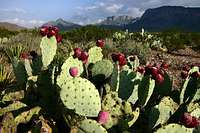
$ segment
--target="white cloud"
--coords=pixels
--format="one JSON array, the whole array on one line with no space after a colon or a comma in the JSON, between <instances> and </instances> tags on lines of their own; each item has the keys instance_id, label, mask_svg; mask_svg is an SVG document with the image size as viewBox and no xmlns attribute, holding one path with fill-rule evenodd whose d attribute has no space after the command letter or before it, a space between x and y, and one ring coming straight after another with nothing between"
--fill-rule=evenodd
<instances>
[{"instance_id":1,"label":"white cloud","mask_svg":"<svg viewBox=\"0 0 200 133\"><path fill-rule=\"evenodd\" d=\"M106 10L112 13L116 13L117 12L121 9L122 9L123 5L121 4L113 4L108 6L107 5Z\"/></svg>"},{"instance_id":2,"label":"white cloud","mask_svg":"<svg viewBox=\"0 0 200 133\"><path fill-rule=\"evenodd\" d=\"M5 12L10 13L21 13L25 14L26 12L24 9L18 8L11 9L7 8L9 9L0 9L1 12L3 12L7 13Z\"/></svg>"}]
</instances>

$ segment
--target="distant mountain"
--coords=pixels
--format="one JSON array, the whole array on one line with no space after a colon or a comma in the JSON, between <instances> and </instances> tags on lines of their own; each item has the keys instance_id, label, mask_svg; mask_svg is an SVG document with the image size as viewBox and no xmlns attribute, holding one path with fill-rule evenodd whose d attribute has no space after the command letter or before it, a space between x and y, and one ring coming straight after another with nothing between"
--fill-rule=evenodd
<instances>
[{"instance_id":1,"label":"distant mountain","mask_svg":"<svg viewBox=\"0 0 200 133\"><path fill-rule=\"evenodd\" d=\"M25 29L27 29L21 26L15 25L17 24L13 24L6 22L0 22L0 28L4 28L10 31L19 31Z\"/></svg>"},{"instance_id":2,"label":"distant mountain","mask_svg":"<svg viewBox=\"0 0 200 133\"><path fill-rule=\"evenodd\" d=\"M106 19L96 25L114 25L119 26L128 24L133 22L137 19L139 18L133 18L132 16L128 16L125 15L121 16L111 16L106 18Z\"/></svg>"},{"instance_id":3,"label":"distant mountain","mask_svg":"<svg viewBox=\"0 0 200 133\"><path fill-rule=\"evenodd\" d=\"M112 16L108 17L104 20L94 25L97 25L95 26L111 29L122 29L122 30L126 28L124 27L128 24L131 24L132 23L139 19L140 18L135 18L131 16L123 15L121 16Z\"/></svg>"},{"instance_id":4,"label":"distant mountain","mask_svg":"<svg viewBox=\"0 0 200 133\"><path fill-rule=\"evenodd\" d=\"M55 26L59 28L60 30L65 31L70 30L81 27L80 25L69 22L66 21L60 18L55 21L51 21L47 23L43 24L46 25L50 24Z\"/></svg>"},{"instance_id":5,"label":"distant mountain","mask_svg":"<svg viewBox=\"0 0 200 133\"><path fill-rule=\"evenodd\" d=\"M199 32L200 30L200 8L185 7L179 6L164 6L162 7L151 9L146 10L142 17L134 23L128 24L127 23L126 28L132 31L138 31L142 29L140 28L143 28L148 31L161 31L175 28L178 29L186 31L192 31Z\"/></svg>"}]
</instances>

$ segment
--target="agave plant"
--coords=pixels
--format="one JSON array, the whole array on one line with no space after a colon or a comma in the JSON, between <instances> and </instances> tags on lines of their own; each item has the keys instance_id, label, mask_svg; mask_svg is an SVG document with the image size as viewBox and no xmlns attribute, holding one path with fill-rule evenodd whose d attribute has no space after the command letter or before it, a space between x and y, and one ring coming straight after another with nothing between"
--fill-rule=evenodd
<instances>
[{"instance_id":1,"label":"agave plant","mask_svg":"<svg viewBox=\"0 0 200 133\"><path fill-rule=\"evenodd\" d=\"M2 64L0 64L0 89L4 89L8 87L12 81L11 78L11 72L6 71L5 66Z\"/></svg>"}]
</instances>

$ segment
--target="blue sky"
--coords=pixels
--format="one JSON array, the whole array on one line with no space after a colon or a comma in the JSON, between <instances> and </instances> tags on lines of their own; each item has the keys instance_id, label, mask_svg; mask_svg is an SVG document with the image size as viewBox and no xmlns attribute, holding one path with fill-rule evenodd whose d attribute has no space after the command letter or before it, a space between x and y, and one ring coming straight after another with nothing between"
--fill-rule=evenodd
<instances>
[{"instance_id":1,"label":"blue sky","mask_svg":"<svg viewBox=\"0 0 200 133\"><path fill-rule=\"evenodd\" d=\"M153 8L165 5L187 6L192 7L200 7L200 0L0 0L0 21L15 23L22 26L28 27L32 27L41 25L46 22L51 20L55 20L59 18L63 18L65 20L81 24L95 23L101 21L107 16L118 15L129 15L135 17L140 17L147 8Z\"/></svg>"}]
</instances>

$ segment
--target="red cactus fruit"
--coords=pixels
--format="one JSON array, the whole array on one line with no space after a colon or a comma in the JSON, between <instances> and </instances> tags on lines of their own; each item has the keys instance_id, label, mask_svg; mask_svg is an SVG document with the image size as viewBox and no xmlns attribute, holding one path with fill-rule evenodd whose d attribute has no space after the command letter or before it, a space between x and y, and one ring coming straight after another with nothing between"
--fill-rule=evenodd
<instances>
[{"instance_id":1,"label":"red cactus fruit","mask_svg":"<svg viewBox=\"0 0 200 133\"><path fill-rule=\"evenodd\" d=\"M58 34L56 36L57 43L63 42L62 41L62 36Z\"/></svg>"},{"instance_id":2,"label":"red cactus fruit","mask_svg":"<svg viewBox=\"0 0 200 133\"><path fill-rule=\"evenodd\" d=\"M103 48L105 44L105 41L103 39L99 39L100 40L97 40L96 44L98 45L96 46Z\"/></svg>"},{"instance_id":3,"label":"red cactus fruit","mask_svg":"<svg viewBox=\"0 0 200 133\"><path fill-rule=\"evenodd\" d=\"M46 36L48 34L49 30L47 26L42 26L40 29L40 33L42 36Z\"/></svg>"},{"instance_id":4,"label":"red cactus fruit","mask_svg":"<svg viewBox=\"0 0 200 133\"><path fill-rule=\"evenodd\" d=\"M180 121L185 127L190 128L194 128L200 125L200 120L197 118L192 116L188 113L185 113L181 116Z\"/></svg>"},{"instance_id":5,"label":"red cactus fruit","mask_svg":"<svg viewBox=\"0 0 200 133\"><path fill-rule=\"evenodd\" d=\"M79 59L82 60L82 61L85 65L88 61L89 54L87 52L83 51L82 53L81 51L81 57L80 55Z\"/></svg>"},{"instance_id":6,"label":"red cactus fruit","mask_svg":"<svg viewBox=\"0 0 200 133\"><path fill-rule=\"evenodd\" d=\"M126 65L127 63L126 59L124 55L125 54L119 53L118 57L119 65L122 66Z\"/></svg>"},{"instance_id":7,"label":"red cactus fruit","mask_svg":"<svg viewBox=\"0 0 200 133\"><path fill-rule=\"evenodd\" d=\"M158 68L156 67L151 67L151 73L153 77L156 77L158 73Z\"/></svg>"},{"instance_id":8,"label":"red cactus fruit","mask_svg":"<svg viewBox=\"0 0 200 133\"><path fill-rule=\"evenodd\" d=\"M164 80L164 78L160 73L156 75L155 79L157 84L159 85L163 84Z\"/></svg>"},{"instance_id":9,"label":"red cactus fruit","mask_svg":"<svg viewBox=\"0 0 200 133\"><path fill-rule=\"evenodd\" d=\"M69 72L72 77L76 77L78 74L78 68L76 67L71 67L69 71Z\"/></svg>"},{"instance_id":10,"label":"red cactus fruit","mask_svg":"<svg viewBox=\"0 0 200 133\"><path fill-rule=\"evenodd\" d=\"M54 26L53 28L52 26L52 30L54 30L57 35L59 31L58 27Z\"/></svg>"},{"instance_id":11,"label":"red cactus fruit","mask_svg":"<svg viewBox=\"0 0 200 133\"><path fill-rule=\"evenodd\" d=\"M74 58L79 58L80 57L82 52L81 48L74 48Z\"/></svg>"},{"instance_id":12,"label":"red cactus fruit","mask_svg":"<svg viewBox=\"0 0 200 133\"><path fill-rule=\"evenodd\" d=\"M57 30L55 30L55 27L51 26L47 27L49 28L49 33L48 31L47 37L49 38L53 36L56 36L57 34Z\"/></svg>"},{"instance_id":13,"label":"red cactus fruit","mask_svg":"<svg viewBox=\"0 0 200 133\"><path fill-rule=\"evenodd\" d=\"M20 54L20 58L23 59L29 59L29 53L25 52L24 52Z\"/></svg>"},{"instance_id":14,"label":"red cactus fruit","mask_svg":"<svg viewBox=\"0 0 200 133\"><path fill-rule=\"evenodd\" d=\"M169 64L168 64L165 62L164 61L161 65L161 69L162 67L165 71L166 70L169 68Z\"/></svg>"},{"instance_id":15,"label":"red cactus fruit","mask_svg":"<svg viewBox=\"0 0 200 133\"><path fill-rule=\"evenodd\" d=\"M109 112L104 111L100 111L98 117L98 121L97 119L98 123L102 124L106 124L108 122L109 116Z\"/></svg>"},{"instance_id":16,"label":"red cactus fruit","mask_svg":"<svg viewBox=\"0 0 200 133\"><path fill-rule=\"evenodd\" d=\"M142 74L146 73L145 72L145 68L140 66L140 67L137 68L137 71Z\"/></svg>"},{"instance_id":17,"label":"red cactus fruit","mask_svg":"<svg viewBox=\"0 0 200 133\"><path fill-rule=\"evenodd\" d=\"M182 79L186 79L188 76L188 72L186 71L182 71L181 74Z\"/></svg>"}]
</instances>

